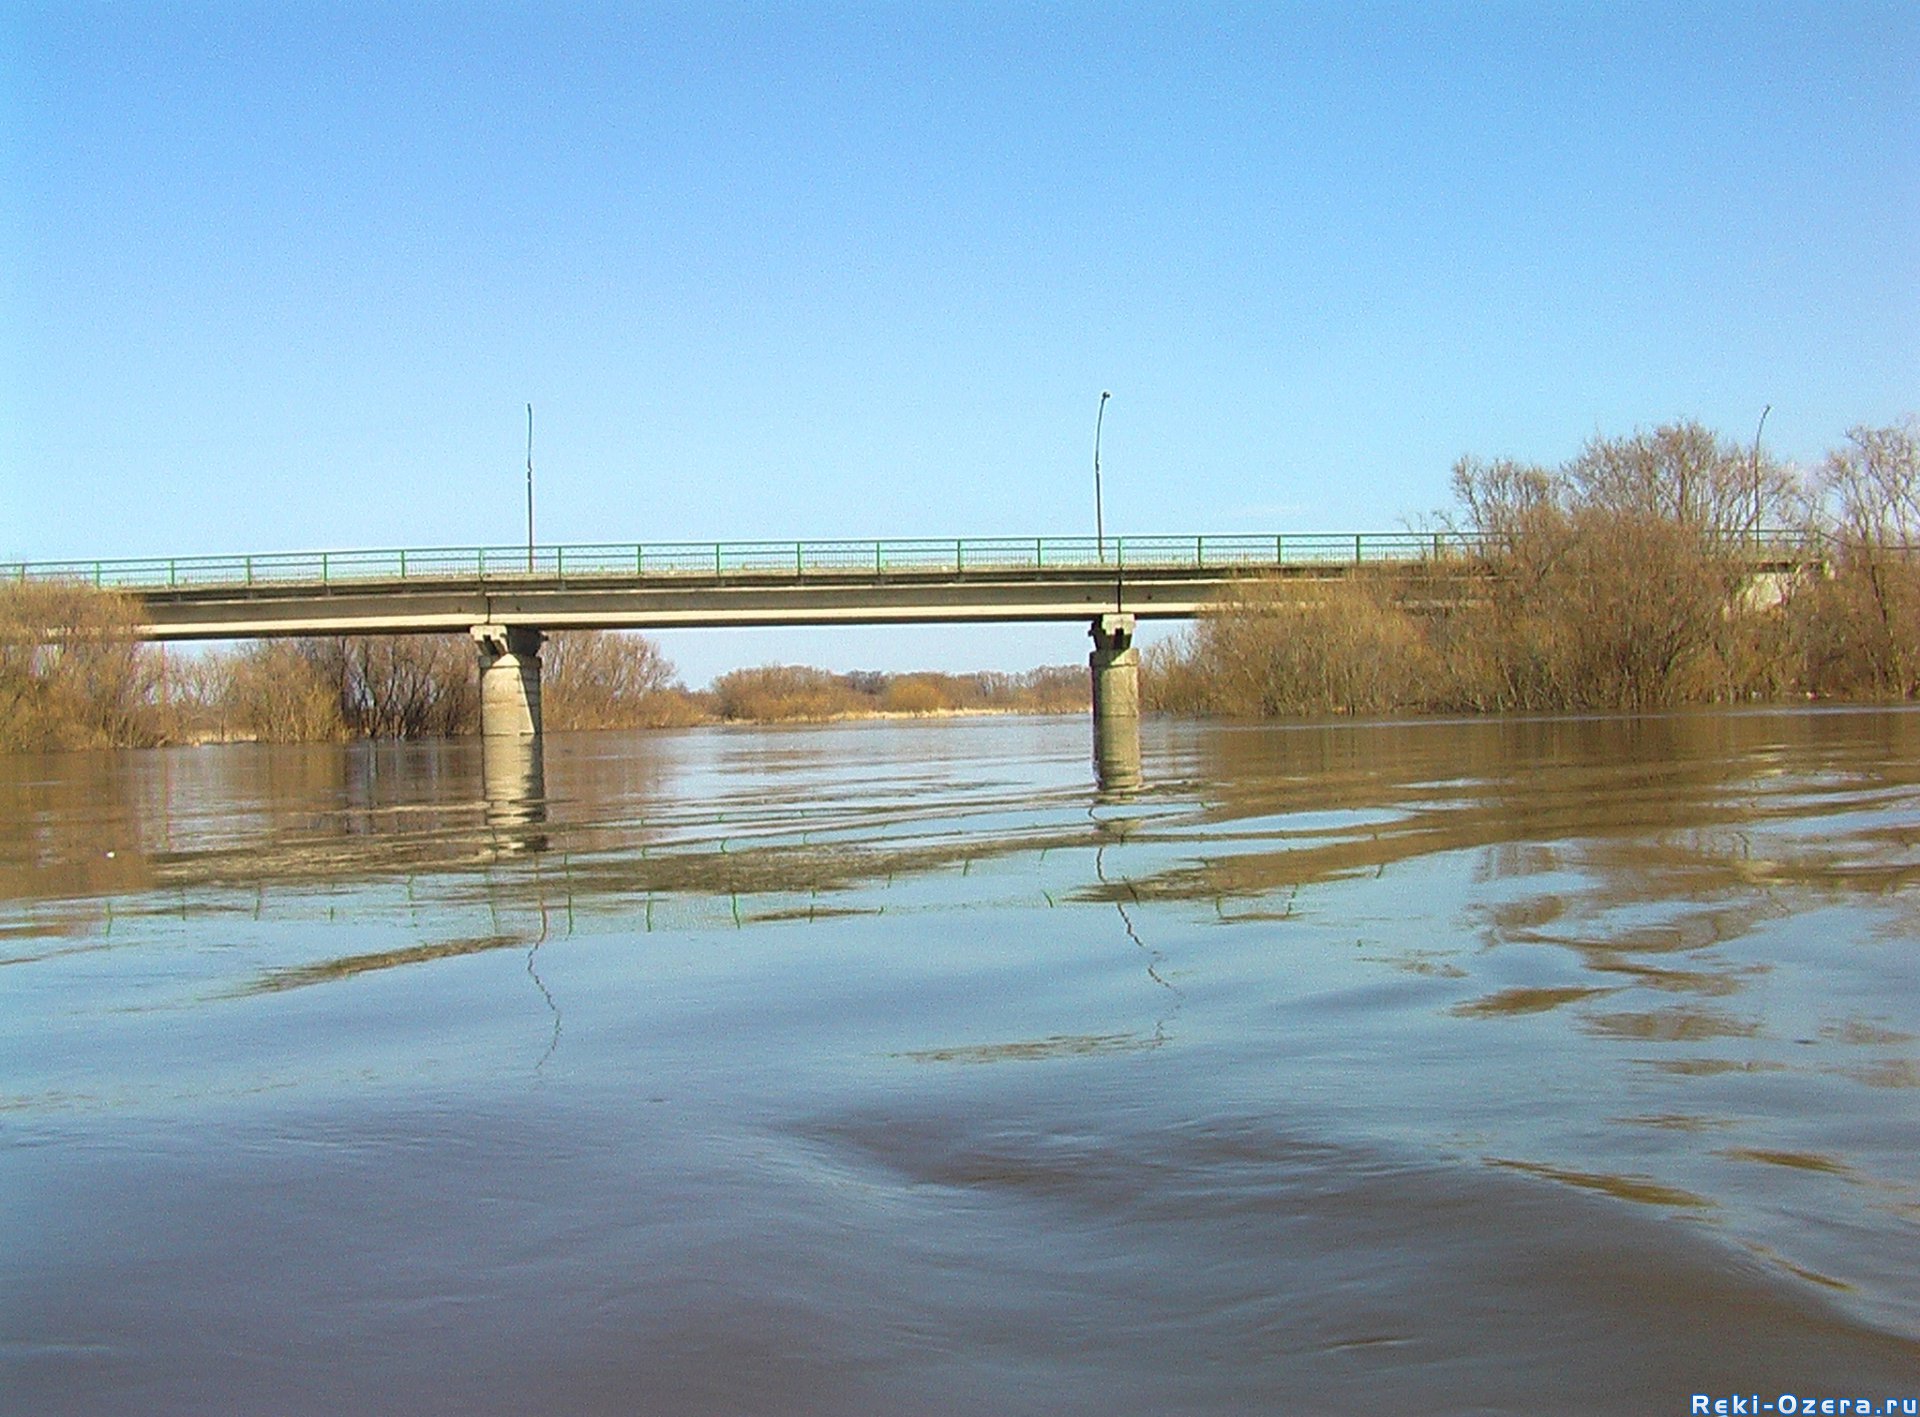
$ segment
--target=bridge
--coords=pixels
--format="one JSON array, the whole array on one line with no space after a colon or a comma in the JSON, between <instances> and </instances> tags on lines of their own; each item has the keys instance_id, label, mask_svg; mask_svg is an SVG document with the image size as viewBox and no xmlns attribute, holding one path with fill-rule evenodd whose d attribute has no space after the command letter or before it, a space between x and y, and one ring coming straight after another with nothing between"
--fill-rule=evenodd
<instances>
[{"instance_id":1,"label":"bridge","mask_svg":"<svg viewBox=\"0 0 1920 1417\"><path fill-rule=\"evenodd\" d=\"M1460 569L1475 549L1469 536L1401 533L622 544L376 550L2 564L0 579L80 582L137 596L143 638L177 640L376 633L463 632L475 624L504 624L541 630L1071 620L1122 609L1143 618L1186 618L1226 599L1249 577L1335 578L1364 567L1440 560Z\"/></svg>"},{"instance_id":2,"label":"bridge","mask_svg":"<svg viewBox=\"0 0 1920 1417\"><path fill-rule=\"evenodd\" d=\"M1136 618L1187 618L1228 600L1252 579L1309 583L1349 577L1368 567L1424 570L1439 577L1471 574L1480 563L1478 539L1466 532L1375 533L685 543L402 549L0 564L0 580L77 582L127 593L138 603L138 634L156 640L444 632L472 634L480 661L483 733L488 737L537 738L541 730L539 648L550 632L583 629L1086 620L1091 625L1096 758L1122 779L1128 741L1137 770L1138 655L1131 642ZM1741 533L1738 544L1757 572L1804 562L1806 549L1780 533Z\"/></svg>"}]
</instances>

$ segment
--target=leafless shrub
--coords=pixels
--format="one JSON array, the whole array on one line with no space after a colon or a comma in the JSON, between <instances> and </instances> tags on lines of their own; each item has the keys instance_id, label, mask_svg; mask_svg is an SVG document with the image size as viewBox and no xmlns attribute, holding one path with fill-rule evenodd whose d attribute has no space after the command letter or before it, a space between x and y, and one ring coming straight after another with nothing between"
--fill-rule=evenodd
<instances>
[{"instance_id":1,"label":"leafless shrub","mask_svg":"<svg viewBox=\"0 0 1920 1417\"><path fill-rule=\"evenodd\" d=\"M1092 681L1085 665L1050 665L1014 674L982 674L974 677L981 683L986 705L1027 713L1067 713L1085 711L1090 707Z\"/></svg>"},{"instance_id":2,"label":"leafless shrub","mask_svg":"<svg viewBox=\"0 0 1920 1417\"><path fill-rule=\"evenodd\" d=\"M167 738L171 741L193 741L226 740L234 733L226 714L234 655L176 648L163 645L158 647L160 683L158 697L163 706Z\"/></svg>"},{"instance_id":3,"label":"leafless shrub","mask_svg":"<svg viewBox=\"0 0 1920 1417\"><path fill-rule=\"evenodd\" d=\"M1476 548L1477 576L1423 593L1414 584L1362 579L1318 594L1232 606L1146 661L1148 703L1166 709L1244 714L1463 708L1547 710L1649 707L1790 692L1807 680L1801 666L1815 660L1830 666L1824 685L1875 683L1885 692L1911 693L1920 665L1920 596L1910 593L1911 545L1917 523L1912 430L1855 430L1852 449L1829 463L1830 498L1842 509L1842 569L1816 598L1797 590L1789 573L1759 596L1751 582L1757 530L1795 518L1805 499L1792 471L1691 421L1617 439L1596 438L1559 469L1506 460L1461 459L1452 472L1457 512L1444 522Z\"/></svg>"},{"instance_id":4,"label":"leafless shrub","mask_svg":"<svg viewBox=\"0 0 1920 1417\"><path fill-rule=\"evenodd\" d=\"M1835 549L1832 576L1806 597L1803 627L1808 679L1816 691L1906 697L1920 693L1920 421L1910 416L1899 425L1850 429L1848 446L1828 455L1819 488L1830 522Z\"/></svg>"},{"instance_id":5,"label":"leafless shrub","mask_svg":"<svg viewBox=\"0 0 1920 1417\"><path fill-rule=\"evenodd\" d=\"M1739 636L1729 629L1746 566L1742 558L1756 516L1782 517L1793 504L1793 480L1785 470L1689 421L1617 439L1597 438L1558 471L1465 459L1454 470L1454 489L1468 528L1479 534L1488 592L1453 617L1446 648L1462 698L1469 706L1494 709L1642 708L1732 694L1755 677Z\"/></svg>"},{"instance_id":6,"label":"leafless shrub","mask_svg":"<svg viewBox=\"0 0 1920 1417\"><path fill-rule=\"evenodd\" d=\"M378 635L315 640L305 648L323 679L335 688L341 719L353 736L376 738L453 737L478 730L479 696L475 649L469 637L445 635Z\"/></svg>"},{"instance_id":7,"label":"leafless shrub","mask_svg":"<svg viewBox=\"0 0 1920 1417\"><path fill-rule=\"evenodd\" d=\"M1778 524L1791 515L1797 485L1788 470L1761 454L1760 449L1734 443L1691 419L1618 438L1595 437L1562 472L1576 506L1600 513L1610 513L1632 522L1668 523L1720 536L1765 524Z\"/></svg>"},{"instance_id":8,"label":"leafless shrub","mask_svg":"<svg viewBox=\"0 0 1920 1417\"><path fill-rule=\"evenodd\" d=\"M734 671L716 678L712 686L716 710L724 719L760 721L823 720L871 710L871 700L855 692L842 677L825 670L803 666L765 666Z\"/></svg>"},{"instance_id":9,"label":"leafless shrub","mask_svg":"<svg viewBox=\"0 0 1920 1417\"><path fill-rule=\"evenodd\" d=\"M881 710L893 713L923 714L953 709L957 696L950 693L941 681L945 676L917 673L889 677L878 695L877 703Z\"/></svg>"},{"instance_id":10,"label":"leafless shrub","mask_svg":"<svg viewBox=\"0 0 1920 1417\"><path fill-rule=\"evenodd\" d=\"M1090 700L1090 680L1084 667L1045 666L1021 673L983 672L958 675L932 671L897 674L862 670L838 675L823 670L794 666L774 666L738 671L717 678L711 689L715 712L725 719L757 721L834 718L877 713L1015 712L1048 713L1084 711Z\"/></svg>"},{"instance_id":11,"label":"leafless shrub","mask_svg":"<svg viewBox=\"0 0 1920 1417\"><path fill-rule=\"evenodd\" d=\"M696 722L704 716L696 699L678 681L673 666L654 641L637 634L599 631L572 631L554 635L542 651L542 690L544 726L553 731L673 726Z\"/></svg>"},{"instance_id":12,"label":"leafless shrub","mask_svg":"<svg viewBox=\"0 0 1920 1417\"><path fill-rule=\"evenodd\" d=\"M1021 673L983 672L956 674L926 671L895 675L871 673L861 676L880 711L900 713L972 712L1018 712L1039 713L1074 712L1089 707L1091 681L1085 668L1070 665L1041 667Z\"/></svg>"},{"instance_id":13,"label":"leafless shrub","mask_svg":"<svg viewBox=\"0 0 1920 1417\"><path fill-rule=\"evenodd\" d=\"M1455 614L1452 630L1457 683L1472 707L1500 709L1646 708L1710 695L1718 674L1728 607L1741 573L1726 551L1694 529L1663 518L1586 505L1561 513L1512 555L1490 554L1486 595Z\"/></svg>"},{"instance_id":14,"label":"leafless shrub","mask_svg":"<svg viewBox=\"0 0 1920 1417\"><path fill-rule=\"evenodd\" d=\"M1415 705L1423 706L1445 687L1441 666L1414 616L1396 603L1391 587L1378 577L1362 576L1335 583L1298 587L1282 583L1250 589L1238 603L1200 621L1185 638L1150 648L1143 662L1143 693L1147 707L1161 711L1205 712L1240 717L1379 712Z\"/></svg>"},{"instance_id":15,"label":"leafless shrub","mask_svg":"<svg viewBox=\"0 0 1920 1417\"><path fill-rule=\"evenodd\" d=\"M349 728L342 709L341 664L326 641L269 640L249 645L227 658L221 717L242 735L268 742L334 741L346 737Z\"/></svg>"},{"instance_id":16,"label":"leafless shrub","mask_svg":"<svg viewBox=\"0 0 1920 1417\"><path fill-rule=\"evenodd\" d=\"M138 606L130 598L87 585L27 581L0 588L0 751L145 745L162 741L161 679L156 651L137 640Z\"/></svg>"}]
</instances>

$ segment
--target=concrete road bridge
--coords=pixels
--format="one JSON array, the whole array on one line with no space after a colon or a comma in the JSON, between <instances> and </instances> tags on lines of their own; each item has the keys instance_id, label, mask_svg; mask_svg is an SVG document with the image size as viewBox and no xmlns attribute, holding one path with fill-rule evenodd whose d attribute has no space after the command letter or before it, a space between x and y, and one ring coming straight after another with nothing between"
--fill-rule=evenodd
<instances>
[{"instance_id":1,"label":"concrete road bridge","mask_svg":"<svg viewBox=\"0 0 1920 1417\"><path fill-rule=\"evenodd\" d=\"M284 635L445 632L488 624L548 630L1072 620L1123 610L1143 618L1185 618L1226 599L1251 577L1327 579L1350 575L1358 567L1434 562L1461 570L1472 561L1470 541L1456 534L1401 533L767 542L406 549L0 564L0 578L80 581L133 594L143 610L141 634L156 640L234 639Z\"/></svg>"},{"instance_id":2,"label":"concrete road bridge","mask_svg":"<svg viewBox=\"0 0 1920 1417\"><path fill-rule=\"evenodd\" d=\"M540 732L539 648L549 632L588 629L1086 620L1091 625L1096 758L1121 762L1128 739L1137 765L1138 655L1131 642L1136 618L1188 618L1227 600L1257 578L1307 584L1352 576L1366 568L1420 569L1442 578L1476 573L1480 546L1469 533L1404 531L1377 533L626 544L368 550L1 564L0 580L77 582L128 593L139 603L139 634L157 640L445 632L472 634L481 669L483 732L489 737L537 737ZM1805 550L1772 533L1739 539L1757 574L1802 563Z\"/></svg>"}]
</instances>

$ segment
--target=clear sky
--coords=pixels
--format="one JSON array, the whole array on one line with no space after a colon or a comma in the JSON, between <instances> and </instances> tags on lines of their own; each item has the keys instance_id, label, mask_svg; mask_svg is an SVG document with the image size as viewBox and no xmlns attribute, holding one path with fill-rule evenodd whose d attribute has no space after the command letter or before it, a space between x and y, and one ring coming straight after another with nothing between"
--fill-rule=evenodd
<instances>
[{"instance_id":1,"label":"clear sky","mask_svg":"<svg viewBox=\"0 0 1920 1417\"><path fill-rule=\"evenodd\" d=\"M1464 452L1561 461L1590 436L1694 416L1744 441L1767 404L1769 450L1811 464L1853 424L1888 422L1920 406L1920 5L1282 4L469 5L14 3L0 13L0 559L516 542L524 536L525 404L536 405L539 532L543 542L1091 533L1091 441L1099 391L1111 389L1102 445L1110 532L1387 530L1444 504L1450 464ZM735 663L1014 668L1083 654L1080 627L671 636L667 647L694 683Z\"/></svg>"}]
</instances>

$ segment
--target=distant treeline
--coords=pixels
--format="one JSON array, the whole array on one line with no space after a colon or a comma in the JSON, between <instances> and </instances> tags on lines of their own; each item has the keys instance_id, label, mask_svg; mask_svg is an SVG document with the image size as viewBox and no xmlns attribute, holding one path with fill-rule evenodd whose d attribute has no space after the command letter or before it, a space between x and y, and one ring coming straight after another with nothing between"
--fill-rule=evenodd
<instances>
[{"instance_id":1,"label":"distant treeline","mask_svg":"<svg viewBox=\"0 0 1920 1417\"><path fill-rule=\"evenodd\" d=\"M1910 418L1898 426L1857 429L1810 474L1786 467L1691 421L1591 443L1558 468L1466 457L1452 471L1456 506L1436 520L1472 550L1431 566L1382 571L1309 587L1264 582L1145 657L1142 695L1158 711L1248 717L1413 711L1643 709L1682 704L1804 697L1910 699L1920 692L1920 424ZM1756 579L1752 569L1762 527L1788 530L1812 556L1789 573Z\"/></svg>"},{"instance_id":2,"label":"distant treeline","mask_svg":"<svg viewBox=\"0 0 1920 1417\"><path fill-rule=\"evenodd\" d=\"M919 714L991 711L1057 713L1084 710L1089 706L1090 687L1087 670L1081 666L1048 666L1017 674L982 672L957 675L931 672L892 674L868 671L839 674L803 666L771 666L734 671L714 680L708 699L713 714L724 720L767 721L822 719L880 713Z\"/></svg>"},{"instance_id":3,"label":"distant treeline","mask_svg":"<svg viewBox=\"0 0 1920 1417\"><path fill-rule=\"evenodd\" d=\"M478 669L474 644L465 636L427 635L265 640L232 651L194 652L141 643L132 634L138 607L128 596L72 584L27 583L0 587L0 751L125 746L211 740L324 741L360 737L428 737L473 734L479 727ZM817 669L781 666L735 671L704 691L687 690L656 643L638 634L588 631L555 635L543 649L543 720L549 731L675 726L717 721L823 719L864 714L987 711L1059 712L1087 706L1086 670L1044 667L1024 674L832 674Z\"/></svg>"}]
</instances>

